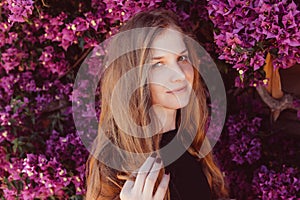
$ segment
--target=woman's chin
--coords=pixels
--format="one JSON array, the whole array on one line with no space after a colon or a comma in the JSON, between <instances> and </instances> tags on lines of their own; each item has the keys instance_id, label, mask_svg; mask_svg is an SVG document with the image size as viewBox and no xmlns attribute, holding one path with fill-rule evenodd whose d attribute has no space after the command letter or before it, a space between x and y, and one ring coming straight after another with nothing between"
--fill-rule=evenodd
<instances>
[{"instance_id":1,"label":"woman's chin","mask_svg":"<svg viewBox=\"0 0 300 200\"><path fill-rule=\"evenodd\" d=\"M189 101L190 100L186 99L188 100L184 99L179 101L178 100L174 101L170 101L165 107L169 107L167 108L172 109L176 110L179 109L186 107Z\"/></svg>"}]
</instances>

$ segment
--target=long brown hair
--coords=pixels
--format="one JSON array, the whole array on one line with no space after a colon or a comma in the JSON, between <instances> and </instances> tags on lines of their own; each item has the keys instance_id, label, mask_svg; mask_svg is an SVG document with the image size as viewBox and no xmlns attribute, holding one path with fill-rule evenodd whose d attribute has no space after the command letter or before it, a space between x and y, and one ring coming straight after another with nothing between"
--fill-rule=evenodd
<instances>
[{"instance_id":1,"label":"long brown hair","mask_svg":"<svg viewBox=\"0 0 300 200\"><path fill-rule=\"evenodd\" d=\"M87 163L87 187L86 200L104 200L119 199L119 194L126 179L130 178L130 169L136 169L145 161L147 153L155 151L159 149L159 134L152 137L141 138L126 134L129 130L132 133L140 131L132 123L124 113L128 113L126 102L122 101L122 97L126 95L128 88L137 83L142 83L144 86L137 89L133 94L129 102L129 111L131 119L136 124L142 126L146 126L150 123L149 110L151 106L151 99L149 87L145 82L147 78L147 69L142 67L140 72L121 84L117 94L116 95L119 99L118 103L114 105L121 120L121 126L126 128L127 131L120 129L112 112L110 105L112 98L112 92L118 81L123 75L136 66L141 66L145 64L151 53L150 49L152 41L161 33L161 28L172 28L177 30L183 32L178 23L177 17L173 12L165 10L154 10L139 13L134 16L121 27L120 32L138 28L149 27L154 27L154 31L140 31L138 37L126 38L119 37L111 41L107 54L106 63L109 63L101 79L101 113L99 123L99 129L97 137L94 142L92 151ZM214 162L211 152L201 159L200 147L205 144L209 149L209 143L205 138L205 128L208 118L205 90L199 73L194 73L193 90L197 98L191 98L189 104L180 111L181 117L176 118L176 124L181 126L187 133L196 132L196 136L191 145L188 151L202 162L203 170L206 176L212 191L215 197L225 197L227 194L222 174ZM139 153L144 156L138 158L135 156L125 155L117 151L110 148L105 138L109 138L110 141L121 149L128 152ZM193 45L186 41L186 45L189 52L189 56L192 63L199 63L199 59L193 51ZM119 165L122 171L111 168L99 161L99 157L102 160L109 160L111 164L115 164ZM128 48L133 45L140 47L139 49L122 55L124 49ZM145 130L144 135L150 135L149 131ZM121 55L118 58L114 59L114 55ZM165 200L169 200L170 196L166 195ZM157 120L154 124L159 124ZM198 109L194 108L198 105ZM161 173L165 173L163 169Z\"/></svg>"}]
</instances>

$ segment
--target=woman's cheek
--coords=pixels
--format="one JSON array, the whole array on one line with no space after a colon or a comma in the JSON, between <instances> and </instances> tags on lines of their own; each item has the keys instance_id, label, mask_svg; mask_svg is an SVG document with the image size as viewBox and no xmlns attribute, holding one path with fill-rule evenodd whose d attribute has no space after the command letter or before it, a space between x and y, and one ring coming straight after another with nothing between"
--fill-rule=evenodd
<instances>
[{"instance_id":1,"label":"woman's cheek","mask_svg":"<svg viewBox=\"0 0 300 200\"><path fill-rule=\"evenodd\" d=\"M187 64L183 66L182 67L182 68L186 77L187 81L191 83L193 82L194 74L194 70L191 64Z\"/></svg>"}]
</instances>

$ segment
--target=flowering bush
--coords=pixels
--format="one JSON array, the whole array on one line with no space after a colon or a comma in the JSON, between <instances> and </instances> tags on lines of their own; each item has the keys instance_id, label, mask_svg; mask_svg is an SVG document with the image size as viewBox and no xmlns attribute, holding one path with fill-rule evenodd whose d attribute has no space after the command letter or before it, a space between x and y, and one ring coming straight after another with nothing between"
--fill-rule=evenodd
<instances>
[{"instance_id":1,"label":"flowering bush","mask_svg":"<svg viewBox=\"0 0 300 200\"><path fill-rule=\"evenodd\" d=\"M264 199L297 199L297 194L300 189L300 179L298 170L291 167L282 166L282 171L278 172L269 169L263 165L255 172L255 176L253 180L253 187L256 194L259 198ZM270 186L272 186L272 190L269 190Z\"/></svg>"},{"instance_id":2,"label":"flowering bush","mask_svg":"<svg viewBox=\"0 0 300 200\"><path fill-rule=\"evenodd\" d=\"M246 113L241 112L238 116L229 116L227 122L227 126L229 138L230 145L229 150L232 156L232 160L239 164L247 163L251 164L256 161L260 159L261 149L261 142L258 136L258 131L260 126L261 118L255 117L251 120L249 120Z\"/></svg>"},{"instance_id":3,"label":"flowering bush","mask_svg":"<svg viewBox=\"0 0 300 200\"><path fill-rule=\"evenodd\" d=\"M213 22L216 29L214 37L218 48L219 58L231 64L240 73L236 80L236 86L241 87L248 86L254 86L258 84L266 84L264 74L262 68L265 62L266 53L270 52L274 57L273 64L274 68L287 68L293 66L296 62L300 64L300 58L299 49L300 33L299 29L300 13L294 1L280 0L276 0L272 1L268 0L240 1L210 0L207 7L211 21Z\"/></svg>"},{"instance_id":4,"label":"flowering bush","mask_svg":"<svg viewBox=\"0 0 300 200\"><path fill-rule=\"evenodd\" d=\"M237 111L229 115L227 119L225 129L215 149L215 154L228 183L232 197L239 199L295 199L299 197L299 176L300 176L298 163L300 162L298 158L298 150L300 146L298 139L291 136L278 130L274 130L270 129L268 121L268 114L264 111L266 108L258 97L253 96L251 92L247 91L236 98L232 100L231 104L236 105Z\"/></svg>"},{"instance_id":5,"label":"flowering bush","mask_svg":"<svg viewBox=\"0 0 300 200\"><path fill-rule=\"evenodd\" d=\"M88 90L90 79L83 80L78 87L86 90L73 90L76 73L82 61L96 45L117 32L119 26L137 12L148 9L162 7L175 11L180 17L185 28L194 32L199 38L208 31L198 23L199 17L202 24L209 24L211 19L218 31L215 36L216 44L204 40L206 49L211 52L218 47L222 48L220 59L224 59L240 70L243 78L249 77L250 85L262 80L263 76L259 75L266 51L275 54L274 66L287 67L300 60L297 50L299 39L298 26L293 25L299 23L299 15L294 3L287 1L277 2L278 7L277 11L265 1L257 1L244 7L241 2L235 1L227 5L224 1L211 1L207 4L194 1L178 1L162 0L140 1L131 0L125 1L75 1L71 0L61 1L3 0L0 4L0 141L0 199L83 199L85 191L85 162L89 153L80 138L81 131L76 129L73 121L71 100L75 101L84 119L79 123L83 128L90 131L88 138L93 139L98 128L91 125L94 116L91 112L92 108L90 104L85 104L86 100L91 98ZM227 122L227 126L216 150L216 155L230 185L232 197L241 199L255 195L261 197L271 194L273 180L280 177L273 197L291 198L299 193L299 184L295 181L285 182L282 177L287 176L298 180L299 170L294 164L293 159L278 161L278 166L287 166L281 170L273 169L271 164L266 162L273 160L275 156L286 157L287 147L298 148L295 141L275 135L273 140L262 136L260 129L263 127L263 116L252 117L255 109L237 112L232 110ZM88 74L97 75L94 66L99 65L102 49L96 49L89 60ZM297 157L297 152L289 149L288 158ZM282 148L276 150L276 156L268 152L278 145ZM285 190L291 195L279 193L287 184L291 186ZM101 111L99 100L97 96L96 115ZM275 38L273 29L282 34ZM239 15L233 14L234 9L242 13ZM282 25L276 18L277 14L282 20ZM261 26L257 30L254 23ZM267 25L274 27L269 30ZM288 39L281 39L284 35ZM262 7L267 10L265 14Z\"/></svg>"}]
</instances>

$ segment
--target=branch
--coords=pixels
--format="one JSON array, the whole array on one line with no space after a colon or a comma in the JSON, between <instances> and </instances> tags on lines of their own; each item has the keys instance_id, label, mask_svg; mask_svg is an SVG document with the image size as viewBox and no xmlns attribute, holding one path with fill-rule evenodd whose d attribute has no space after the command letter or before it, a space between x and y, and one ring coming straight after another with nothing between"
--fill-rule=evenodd
<instances>
[{"instance_id":1,"label":"branch","mask_svg":"<svg viewBox=\"0 0 300 200\"><path fill-rule=\"evenodd\" d=\"M47 8L51 7L45 3L44 0L41 0L42 4L44 7L49 7Z\"/></svg>"},{"instance_id":2,"label":"branch","mask_svg":"<svg viewBox=\"0 0 300 200\"><path fill-rule=\"evenodd\" d=\"M67 107L71 105L71 104L68 100L64 99L63 99L56 101L52 102L48 105L47 105L45 109L42 110L42 114L44 113L48 113L57 111Z\"/></svg>"},{"instance_id":3,"label":"branch","mask_svg":"<svg viewBox=\"0 0 300 200\"><path fill-rule=\"evenodd\" d=\"M81 63L83 59L85 59L88 54L90 53L93 48L89 48L87 49L86 49L82 55L80 57L75 63L75 64L72 65L69 70L66 70L68 71L64 74L58 77L57 79L60 79L67 75L71 70L75 68Z\"/></svg>"},{"instance_id":4,"label":"branch","mask_svg":"<svg viewBox=\"0 0 300 200\"><path fill-rule=\"evenodd\" d=\"M197 21L195 26L192 28L192 32L194 33L199 27L200 26L200 22L198 21Z\"/></svg>"},{"instance_id":5,"label":"branch","mask_svg":"<svg viewBox=\"0 0 300 200\"><path fill-rule=\"evenodd\" d=\"M0 6L0 21L2 21L2 6ZM0 180L1 180L1 179L0 178Z\"/></svg>"},{"instance_id":6,"label":"branch","mask_svg":"<svg viewBox=\"0 0 300 200\"><path fill-rule=\"evenodd\" d=\"M284 96L283 97L279 99L275 99L272 97L270 95L267 91L265 87L261 86L257 86L256 89L261 98L271 110L271 113L272 111L274 121L276 121L283 110L288 109L298 110L300 108L296 107L293 103L293 96L289 94L284 94Z\"/></svg>"}]
</instances>

